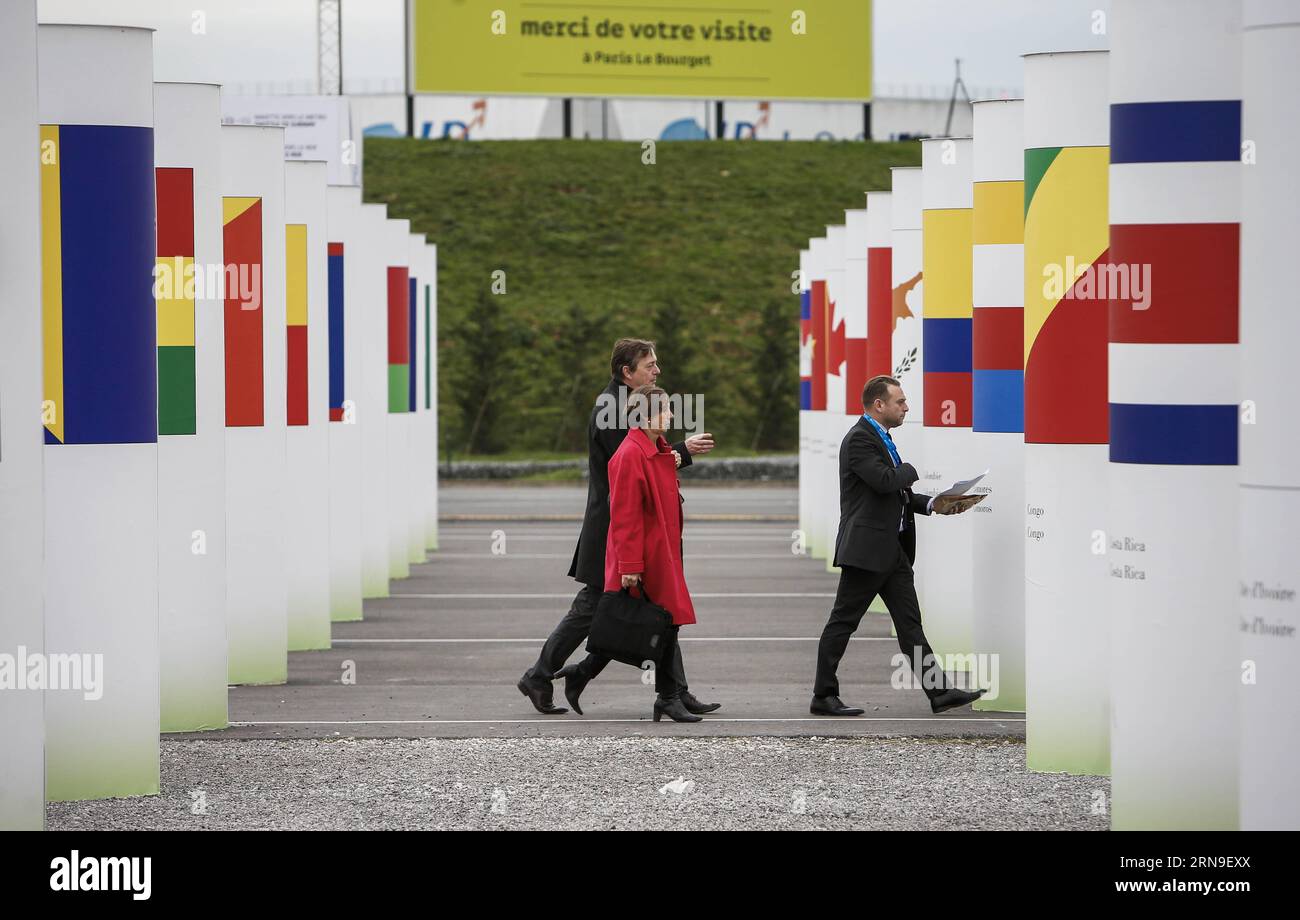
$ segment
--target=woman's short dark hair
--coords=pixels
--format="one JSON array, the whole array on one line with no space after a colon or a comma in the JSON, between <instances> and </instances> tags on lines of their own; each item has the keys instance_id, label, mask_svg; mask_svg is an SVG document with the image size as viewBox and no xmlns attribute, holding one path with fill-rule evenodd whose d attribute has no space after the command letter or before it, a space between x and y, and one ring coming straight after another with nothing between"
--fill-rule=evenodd
<instances>
[{"instance_id":1,"label":"woman's short dark hair","mask_svg":"<svg viewBox=\"0 0 1300 920\"><path fill-rule=\"evenodd\" d=\"M656 347L653 341L628 338L622 338L615 343L611 357L611 375L614 380L622 382L622 368L626 366L635 371L641 360L648 355L654 352Z\"/></svg>"},{"instance_id":2,"label":"woman's short dark hair","mask_svg":"<svg viewBox=\"0 0 1300 920\"><path fill-rule=\"evenodd\" d=\"M652 384L648 384L635 388L628 399L628 427L646 427L651 419L658 417L668 400L668 395L664 389Z\"/></svg>"},{"instance_id":3,"label":"woman's short dark hair","mask_svg":"<svg viewBox=\"0 0 1300 920\"><path fill-rule=\"evenodd\" d=\"M877 399L887 400L890 386L900 386L899 381L892 377L884 375L872 377L865 385L862 396L863 410L870 408Z\"/></svg>"}]
</instances>

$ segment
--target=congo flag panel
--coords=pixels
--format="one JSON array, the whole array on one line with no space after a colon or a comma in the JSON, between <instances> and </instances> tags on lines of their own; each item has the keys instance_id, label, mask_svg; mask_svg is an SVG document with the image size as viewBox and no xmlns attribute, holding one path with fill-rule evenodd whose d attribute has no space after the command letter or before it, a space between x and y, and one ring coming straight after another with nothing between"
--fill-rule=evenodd
<instances>
[{"instance_id":1,"label":"congo flag panel","mask_svg":"<svg viewBox=\"0 0 1300 920\"><path fill-rule=\"evenodd\" d=\"M1037 148L1025 149L1025 284L1024 288L1025 438L1027 443L1102 444L1109 440L1107 364L1108 303L1104 296L1098 297L1097 279L1107 277L1100 273L1109 263L1108 147Z\"/></svg>"},{"instance_id":2,"label":"congo flag panel","mask_svg":"<svg viewBox=\"0 0 1300 920\"><path fill-rule=\"evenodd\" d=\"M225 367L226 427L260 427L264 425L264 342L262 298L262 203L259 197L224 197L223 202L223 237L226 288L224 308L225 328Z\"/></svg>"},{"instance_id":3,"label":"congo flag panel","mask_svg":"<svg viewBox=\"0 0 1300 920\"><path fill-rule=\"evenodd\" d=\"M158 435L184 435L196 433L194 248L193 168L157 168L156 173L157 228L157 263L155 271L155 291L157 306Z\"/></svg>"},{"instance_id":4,"label":"congo flag panel","mask_svg":"<svg viewBox=\"0 0 1300 920\"><path fill-rule=\"evenodd\" d=\"M152 128L86 125L45 125L40 128L40 176L42 261L43 419L46 444L148 443L157 441L157 320L152 281L155 262L155 184Z\"/></svg>"},{"instance_id":5,"label":"congo flag panel","mask_svg":"<svg viewBox=\"0 0 1300 920\"><path fill-rule=\"evenodd\" d=\"M409 403L409 346L408 311L409 289L408 284L409 268L389 266L387 274L388 318L388 409L390 413L407 412Z\"/></svg>"},{"instance_id":6,"label":"congo flag panel","mask_svg":"<svg viewBox=\"0 0 1300 920\"><path fill-rule=\"evenodd\" d=\"M304 224L286 224L286 311L287 425L292 426L305 426L309 424L308 343L308 227Z\"/></svg>"},{"instance_id":7,"label":"congo flag panel","mask_svg":"<svg viewBox=\"0 0 1300 920\"><path fill-rule=\"evenodd\" d=\"M344 243L331 241L328 245L328 326L329 354L329 421L338 422L343 420L345 393L344 363L345 359L344 270Z\"/></svg>"}]
</instances>

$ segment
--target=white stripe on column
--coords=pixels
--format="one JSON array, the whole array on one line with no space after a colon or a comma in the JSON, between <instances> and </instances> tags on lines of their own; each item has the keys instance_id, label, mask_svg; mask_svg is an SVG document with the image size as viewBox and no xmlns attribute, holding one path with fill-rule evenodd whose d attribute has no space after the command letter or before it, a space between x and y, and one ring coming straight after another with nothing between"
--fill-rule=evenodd
<instances>
[{"instance_id":1,"label":"white stripe on column","mask_svg":"<svg viewBox=\"0 0 1300 920\"><path fill-rule=\"evenodd\" d=\"M1114 403L1168 405L1218 405L1236 403L1236 386L1225 385L1225 375L1232 375L1237 366L1238 346L1222 344L1145 344L1111 342L1109 346L1109 402Z\"/></svg>"},{"instance_id":2,"label":"white stripe on column","mask_svg":"<svg viewBox=\"0 0 1300 920\"><path fill-rule=\"evenodd\" d=\"M974 307L995 306L1023 307L1024 291L1024 244L979 244L972 247L972 282Z\"/></svg>"},{"instance_id":3,"label":"white stripe on column","mask_svg":"<svg viewBox=\"0 0 1300 920\"><path fill-rule=\"evenodd\" d=\"M1237 185L1240 167L1237 162L1193 162L1189 163L1127 163L1110 171L1109 205L1112 224L1232 223L1239 220L1241 208Z\"/></svg>"}]
</instances>

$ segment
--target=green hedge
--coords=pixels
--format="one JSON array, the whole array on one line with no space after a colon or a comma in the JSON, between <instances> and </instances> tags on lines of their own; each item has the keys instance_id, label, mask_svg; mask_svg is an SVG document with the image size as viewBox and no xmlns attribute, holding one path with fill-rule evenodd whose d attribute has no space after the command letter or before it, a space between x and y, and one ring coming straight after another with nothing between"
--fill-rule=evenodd
<instances>
[{"instance_id":1,"label":"green hedge","mask_svg":"<svg viewBox=\"0 0 1300 920\"><path fill-rule=\"evenodd\" d=\"M919 164L918 143L792 142L657 142L654 165L646 165L641 143L562 141L469 142L371 138L365 141L365 200L387 204L390 216L407 219L439 247L439 351L442 454L584 450L586 420L595 395L607 380L610 346L621 335L655 339L666 390L705 395L705 424L723 444L754 450L791 450L797 442L797 295L791 293L791 274L798 266L798 250L827 224L842 223L844 209L864 206L863 191L888 187L890 166ZM506 293L493 293L493 272L504 271Z\"/></svg>"}]
</instances>

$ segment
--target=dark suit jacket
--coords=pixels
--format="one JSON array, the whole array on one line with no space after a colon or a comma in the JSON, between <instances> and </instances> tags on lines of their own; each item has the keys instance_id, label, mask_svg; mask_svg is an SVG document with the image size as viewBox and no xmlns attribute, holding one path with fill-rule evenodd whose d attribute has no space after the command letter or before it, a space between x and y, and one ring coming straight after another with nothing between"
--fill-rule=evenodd
<instances>
[{"instance_id":1,"label":"dark suit jacket","mask_svg":"<svg viewBox=\"0 0 1300 920\"><path fill-rule=\"evenodd\" d=\"M847 565L876 572L892 570L897 563L900 541L911 563L915 560L914 513L928 514L928 496L914 496L910 488L920 477L911 463L903 462L896 468L883 439L866 418L860 418L842 440L839 456L841 520L836 541L834 565ZM900 520L904 522L903 531L899 530Z\"/></svg>"},{"instance_id":2,"label":"dark suit jacket","mask_svg":"<svg viewBox=\"0 0 1300 920\"><path fill-rule=\"evenodd\" d=\"M628 433L625 422L611 427L598 425L598 420L618 417L617 409L621 390L625 394L622 398L624 405L631 391L619 381L612 379L594 403L588 426L589 466L588 494L582 529L568 575L584 584L600 587L605 583L605 551L610 519L609 500L608 463ZM681 455L681 470L693 463L684 441L670 446ZM614 410L604 409L604 403L614 399Z\"/></svg>"}]
</instances>

